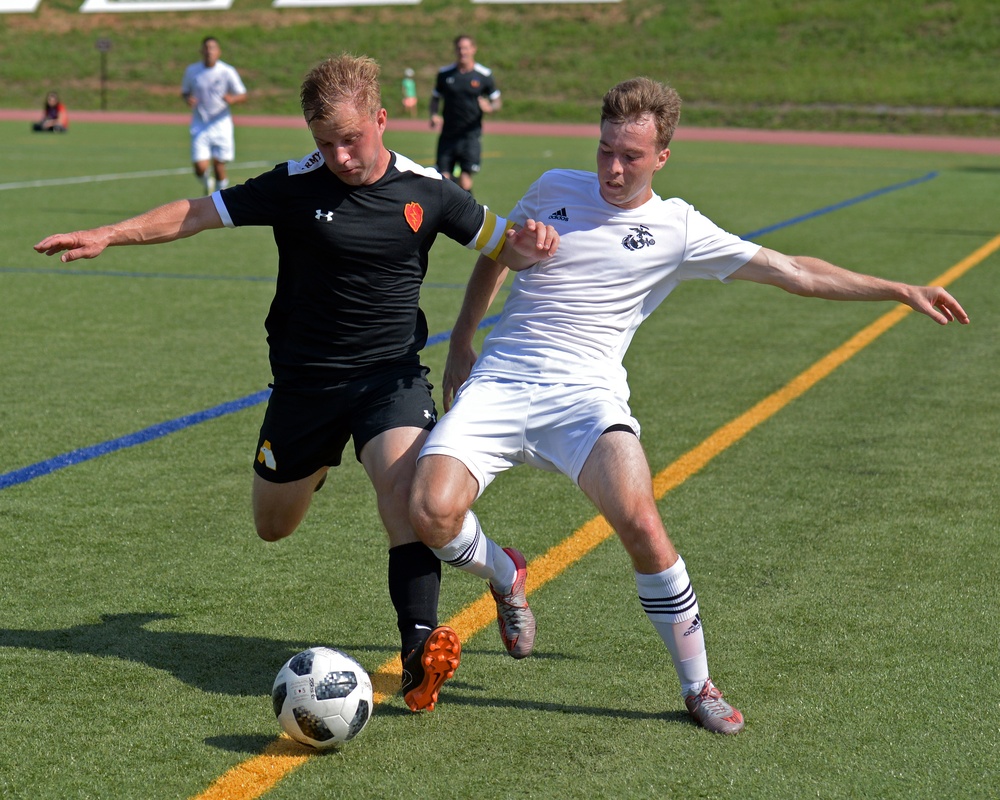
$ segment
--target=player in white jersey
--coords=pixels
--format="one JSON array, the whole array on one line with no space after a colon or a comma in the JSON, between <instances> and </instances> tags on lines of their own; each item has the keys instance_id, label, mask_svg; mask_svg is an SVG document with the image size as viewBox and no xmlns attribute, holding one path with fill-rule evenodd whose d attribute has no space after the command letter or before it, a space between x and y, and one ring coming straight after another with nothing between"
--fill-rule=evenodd
<instances>
[{"instance_id":1,"label":"player in white jersey","mask_svg":"<svg viewBox=\"0 0 1000 800\"><path fill-rule=\"evenodd\" d=\"M221 50L218 40L211 36L204 39L201 46L202 60L187 66L182 81L182 96L193 112L190 126L191 146L191 159L196 175L204 186L206 195L228 186L226 166L235 156L234 127L230 107L246 100L247 91L236 69L227 63L220 60Z\"/></svg>"},{"instance_id":2,"label":"player in white jersey","mask_svg":"<svg viewBox=\"0 0 1000 800\"><path fill-rule=\"evenodd\" d=\"M698 724L718 733L736 734L745 726L742 714L725 701L710 677L698 603L683 560L674 548L658 512L649 468L628 403L629 393L622 359L637 327L682 280L697 278L770 284L799 295L841 300L897 300L941 323L969 321L960 304L943 288L914 286L854 273L816 258L786 255L742 240L722 230L681 199L663 200L652 191L652 176L665 165L681 102L674 90L644 77L614 86L604 98L596 173L556 170L543 174L509 215L514 222L531 217L551 223L561 237L557 254L517 274L500 321L486 341L477 361L471 338L507 272L486 258L479 259L452 337L443 385L446 409L459 386L454 405L430 434L419 457L411 502L411 518L417 533L441 560L488 580L496 602L501 638L512 657L529 656L535 639L535 620L525 596L526 561L515 548L503 548L484 534L470 506L499 472L524 463L563 473L575 481L614 528L632 560L641 605L669 651L680 681L685 705Z\"/></svg>"}]
</instances>

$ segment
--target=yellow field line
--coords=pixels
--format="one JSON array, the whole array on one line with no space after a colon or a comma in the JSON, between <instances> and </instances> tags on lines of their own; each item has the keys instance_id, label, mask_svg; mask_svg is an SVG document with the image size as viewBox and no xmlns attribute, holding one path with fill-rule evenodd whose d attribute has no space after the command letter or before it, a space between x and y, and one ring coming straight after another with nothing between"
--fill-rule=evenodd
<instances>
[{"instance_id":1,"label":"yellow field line","mask_svg":"<svg viewBox=\"0 0 1000 800\"><path fill-rule=\"evenodd\" d=\"M801 395L912 312L909 307L900 305L888 312L755 406L717 430L654 477L654 491L658 500L699 471L714 458ZM264 794L286 775L314 755L283 734L258 755L233 767L194 800L253 800ZM537 590L613 535L614 531L601 515L587 522L572 535L529 564L528 593ZM447 622L464 641L491 624L495 618L495 603L487 592ZM401 669L399 658L389 659L372 674L375 705L383 703L398 691ZM999 235L938 277L932 284L946 286L1000 249Z\"/></svg>"}]
</instances>

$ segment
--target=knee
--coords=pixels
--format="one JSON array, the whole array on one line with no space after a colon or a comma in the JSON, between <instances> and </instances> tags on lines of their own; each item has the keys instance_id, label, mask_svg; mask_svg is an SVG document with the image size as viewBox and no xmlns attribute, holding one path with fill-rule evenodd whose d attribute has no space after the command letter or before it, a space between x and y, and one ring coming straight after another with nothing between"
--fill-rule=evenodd
<instances>
[{"instance_id":1,"label":"knee","mask_svg":"<svg viewBox=\"0 0 1000 800\"><path fill-rule=\"evenodd\" d=\"M420 490L419 486L415 486L410 499L410 521L415 533L426 544L431 547L442 547L454 538L461 529L467 507L446 495L436 492Z\"/></svg>"},{"instance_id":2,"label":"knee","mask_svg":"<svg viewBox=\"0 0 1000 800\"><path fill-rule=\"evenodd\" d=\"M255 504L254 513L254 521L257 534L262 540L269 542L276 542L291 535L297 529L299 518L282 513L277 509L261 504Z\"/></svg>"},{"instance_id":3,"label":"knee","mask_svg":"<svg viewBox=\"0 0 1000 800\"><path fill-rule=\"evenodd\" d=\"M443 510L442 505L433 494L423 489L419 483L414 485L409 502L409 517L414 530L421 539L426 541L425 537L432 534L441 523Z\"/></svg>"},{"instance_id":4,"label":"knee","mask_svg":"<svg viewBox=\"0 0 1000 800\"><path fill-rule=\"evenodd\" d=\"M256 531L261 540L269 542L275 542L287 537L293 533L295 529L276 520L255 520Z\"/></svg>"},{"instance_id":5,"label":"knee","mask_svg":"<svg viewBox=\"0 0 1000 800\"><path fill-rule=\"evenodd\" d=\"M464 464L448 456L430 455L419 459L409 498L410 521L415 533L424 543L433 548L443 547L458 535L461 530L466 514L477 497L479 485Z\"/></svg>"},{"instance_id":6,"label":"knee","mask_svg":"<svg viewBox=\"0 0 1000 800\"><path fill-rule=\"evenodd\" d=\"M292 483L270 483L255 473L251 499L254 523L258 536L265 541L274 542L291 535L305 517L311 501L312 493L322 485L324 475L315 476Z\"/></svg>"},{"instance_id":7,"label":"knee","mask_svg":"<svg viewBox=\"0 0 1000 800\"><path fill-rule=\"evenodd\" d=\"M667 560L671 563L676 559L676 552L658 512L654 509L645 513L634 513L614 527L625 549L637 567L642 567L641 571L647 570L655 565L657 571L668 567Z\"/></svg>"}]
</instances>

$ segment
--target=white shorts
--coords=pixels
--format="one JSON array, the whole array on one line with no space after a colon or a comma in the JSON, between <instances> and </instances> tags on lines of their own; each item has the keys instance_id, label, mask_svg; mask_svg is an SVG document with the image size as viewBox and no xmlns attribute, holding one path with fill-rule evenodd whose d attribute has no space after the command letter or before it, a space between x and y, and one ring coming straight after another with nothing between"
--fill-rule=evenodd
<instances>
[{"instance_id":1,"label":"white shorts","mask_svg":"<svg viewBox=\"0 0 1000 800\"><path fill-rule=\"evenodd\" d=\"M464 384L451 410L444 414L432 430L418 457L434 454L451 456L464 464L479 483L479 495L501 473L520 464L528 464L544 470L564 473L576 483L587 459L601 434L613 425L625 425L638 436L641 431L626 402L607 389L584 385L536 384L481 376Z\"/></svg>"},{"instance_id":2,"label":"white shorts","mask_svg":"<svg viewBox=\"0 0 1000 800\"><path fill-rule=\"evenodd\" d=\"M191 140L191 159L192 163L212 160L220 162L229 162L233 160L235 154L234 131L232 116L227 116L208 123L192 123L190 128Z\"/></svg>"}]
</instances>

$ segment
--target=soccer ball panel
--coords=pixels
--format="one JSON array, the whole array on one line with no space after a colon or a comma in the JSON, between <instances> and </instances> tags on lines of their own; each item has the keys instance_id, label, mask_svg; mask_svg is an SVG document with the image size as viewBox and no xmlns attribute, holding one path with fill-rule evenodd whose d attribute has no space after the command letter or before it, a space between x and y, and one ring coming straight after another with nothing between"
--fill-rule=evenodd
<instances>
[{"instance_id":1,"label":"soccer ball panel","mask_svg":"<svg viewBox=\"0 0 1000 800\"><path fill-rule=\"evenodd\" d=\"M339 672L330 672L317 681L315 689L317 699L323 700L346 697L357 688L358 683L355 673L351 671L341 671Z\"/></svg>"},{"instance_id":2,"label":"soccer ball panel","mask_svg":"<svg viewBox=\"0 0 1000 800\"><path fill-rule=\"evenodd\" d=\"M280 715L287 695L287 683L283 681L274 683L272 691L272 701L274 712L276 717Z\"/></svg>"},{"instance_id":3,"label":"soccer ball panel","mask_svg":"<svg viewBox=\"0 0 1000 800\"><path fill-rule=\"evenodd\" d=\"M367 724L373 705L373 695L370 677L361 665L345 653L331 648L313 647L294 656L280 669L272 687L272 704L278 721L289 736L302 743L320 749L333 747L356 736Z\"/></svg>"},{"instance_id":4,"label":"soccer ball panel","mask_svg":"<svg viewBox=\"0 0 1000 800\"><path fill-rule=\"evenodd\" d=\"M296 706L292 709L295 722L299 730L307 739L313 741L326 742L334 739L335 734L330 729L322 718L311 712L307 706Z\"/></svg>"},{"instance_id":5,"label":"soccer ball panel","mask_svg":"<svg viewBox=\"0 0 1000 800\"><path fill-rule=\"evenodd\" d=\"M311 673L315 656L315 650L311 649L302 652L292 657L287 664L287 668L296 675L301 676L306 676Z\"/></svg>"}]
</instances>

